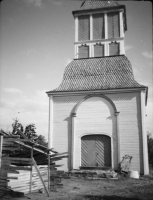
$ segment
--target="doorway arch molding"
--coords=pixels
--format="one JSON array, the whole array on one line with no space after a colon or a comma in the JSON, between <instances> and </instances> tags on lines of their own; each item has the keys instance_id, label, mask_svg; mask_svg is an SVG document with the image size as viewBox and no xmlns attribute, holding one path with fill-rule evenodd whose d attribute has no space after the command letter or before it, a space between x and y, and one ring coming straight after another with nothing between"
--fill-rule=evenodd
<instances>
[{"instance_id":1,"label":"doorway arch molding","mask_svg":"<svg viewBox=\"0 0 153 200\"><path fill-rule=\"evenodd\" d=\"M91 94L93 95L88 95L86 96L81 100L77 103L73 110L71 114L72 120L72 134L71 151L71 169L75 169L75 167L76 167L74 163L75 163L75 150L76 152L75 148L76 150L75 143L75 137L76 125L77 111L80 105L85 101L90 98L94 97L98 97L102 98L106 100L110 103L113 108L114 112L114 114L116 117L116 129L118 145L118 164L121 160L120 155L120 142L119 125L119 112L118 112L116 107L114 103L111 99L106 96L102 94ZM111 143L112 141L112 136L111 138ZM114 163L113 161L112 164Z\"/></svg>"},{"instance_id":2,"label":"doorway arch molding","mask_svg":"<svg viewBox=\"0 0 153 200\"><path fill-rule=\"evenodd\" d=\"M82 100L77 103L72 114L72 116L76 117L76 114L79 107L83 102L90 98L95 97L100 97L107 100L112 106L114 110L115 116L117 112L118 113L117 109L115 105L111 99L106 96L102 94L94 94L92 95L88 95L82 99Z\"/></svg>"}]
</instances>

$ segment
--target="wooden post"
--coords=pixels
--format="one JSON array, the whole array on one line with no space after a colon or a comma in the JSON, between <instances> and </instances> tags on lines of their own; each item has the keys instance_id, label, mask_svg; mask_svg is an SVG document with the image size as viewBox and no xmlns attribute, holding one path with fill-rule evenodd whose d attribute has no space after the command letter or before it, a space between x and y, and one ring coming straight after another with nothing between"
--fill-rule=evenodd
<instances>
[{"instance_id":1,"label":"wooden post","mask_svg":"<svg viewBox=\"0 0 153 200\"><path fill-rule=\"evenodd\" d=\"M30 194L32 191L32 166L34 165L31 164L30 179ZM31 160L33 157L33 147L32 145L31 154Z\"/></svg>"},{"instance_id":2,"label":"wooden post","mask_svg":"<svg viewBox=\"0 0 153 200\"><path fill-rule=\"evenodd\" d=\"M120 138L119 125L119 113L121 112L115 112L116 118L116 128L117 132L118 144L118 165L121 161L120 148Z\"/></svg>"},{"instance_id":3,"label":"wooden post","mask_svg":"<svg viewBox=\"0 0 153 200\"><path fill-rule=\"evenodd\" d=\"M0 167L1 169L2 161L2 152L3 140L3 136L0 136Z\"/></svg>"},{"instance_id":4,"label":"wooden post","mask_svg":"<svg viewBox=\"0 0 153 200\"><path fill-rule=\"evenodd\" d=\"M50 151L48 151L48 189L50 192Z\"/></svg>"},{"instance_id":5,"label":"wooden post","mask_svg":"<svg viewBox=\"0 0 153 200\"><path fill-rule=\"evenodd\" d=\"M142 137L143 153L143 163L144 171L144 175L148 175L149 173L149 168L148 153L147 138L145 123L145 98L146 92L145 94L146 90L145 92L144 90L140 92L141 104L141 115L142 131Z\"/></svg>"},{"instance_id":6,"label":"wooden post","mask_svg":"<svg viewBox=\"0 0 153 200\"><path fill-rule=\"evenodd\" d=\"M36 170L41 181L48 196L49 198L49 195L50 197L49 192L42 178L39 170L33 157L32 160Z\"/></svg>"},{"instance_id":7,"label":"wooden post","mask_svg":"<svg viewBox=\"0 0 153 200\"><path fill-rule=\"evenodd\" d=\"M49 149L52 148L52 143L53 145L52 141L53 131L53 96L49 96L49 119L48 134L48 147Z\"/></svg>"},{"instance_id":8,"label":"wooden post","mask_svg":"<svg viewBox=\"0 0 153 200\"><path fill-rule=\"evenodd\" d=\"M71 170L74 169L75 161L75 123L76 113L72 113L72 136L71 151Z\"/></svg>"}]
</instances>

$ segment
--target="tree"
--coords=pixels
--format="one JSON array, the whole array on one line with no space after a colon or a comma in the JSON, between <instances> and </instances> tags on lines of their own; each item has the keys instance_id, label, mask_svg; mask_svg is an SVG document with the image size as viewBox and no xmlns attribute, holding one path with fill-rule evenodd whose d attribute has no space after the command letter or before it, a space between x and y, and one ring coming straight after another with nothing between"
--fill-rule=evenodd
<instances>
[{"instance_id":1,"label":"tree","mask_svg":"<svg viewBox=\"0 0 153 200\"><path fill-rule=\"evenodd\" d=\"M46 142L45 137L41 135L37 135L35 130L36 130L35 124L32 123L26 126L25 131L23 126L16 117L16 119L15 120L14 118L14 123L12 125L13 131L12 129L12 134L15 135L20 135L20 133L16 130L20 130L26 137L27 138L33 140L37 143L39 144L47 147L48 143Z\"/></svg>"},{"instance_id":2,"label":"tree","mask_svg":"<svg viewBox=\"0 0 153 200\"><path fill-rule=\"evenodd\" d=\"M45 139L45 137L41 135L39 135L36 141L38 144L42 145L47 147L48 145L48 144Z\"/></svg>"},{"instance_id":3,"label":"tree","mask_svg":"<svg viewBox=\"0 0 153 200\"><path fill-rule=\"evenodd\" d=\"M30 124L26 126L25 131L24 133L27 138L30 139L36 140L38 137L36 134L35 128L36 130L35 125L36 124Z\"/></svg>"},{"instance_id":4,"label":"tree","mask_svg":"<svg viewBox=\"0 0 153 200\"><path fill-rule=\"evenodd\" d=\"M13 131L12 129L12 134L15 135L19 135L18 130L17 132L18 129L23 132L24 132L24 129L22 124L18 122L20 121L16 118L15 120L14 118L14 123L12 125Z\"/></svg>"},{"instance_id":5,"label":"tree","mask_svg":"<svg viewBox=\"0 0 153 200\"><path fill-rule=\"evenodd\" d=\"M149 163L152 168L153 166L153 136L152 138L151 133L148 132L147 136L148 142L148 151Z\"/></svg>"}]
</instances>

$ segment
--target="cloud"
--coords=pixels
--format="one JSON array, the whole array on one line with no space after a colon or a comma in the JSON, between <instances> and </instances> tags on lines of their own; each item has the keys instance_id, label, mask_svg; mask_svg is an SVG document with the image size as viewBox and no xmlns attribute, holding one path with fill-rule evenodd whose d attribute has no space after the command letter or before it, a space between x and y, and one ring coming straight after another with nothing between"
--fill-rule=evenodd
<instances>
[{"instance_id":1,"label":"cloud","mask_svg":"<svg viewBox=\"0 0 153 200\"><path fill-rule=\"evenodd\" d=\"M125 51L127 51L133 48L134 47L130 45L126 45L125 47Z\"/></svg>"},{"instance_id":2,"label":"cloud","mask_svg":"<svg viewBox=\"0 0 153 200\"><path fill-rule=\"evenodd\" d=\"M3 91L8 93L17 94L22 94L23 93L22 90L15 88L3 88Z\"/></svg>"},{"instance_id":3,"label":"cloud","mask_svg":"<svg viewBox=\"0 0 153 200\"><path fill-rule=\"evenodd\" d=\"M37 7L41 8L43 5L42 0L27 0L25 1L32 4L36 7Z\"/></svg>"},{"instance_id":4,"label":"cloud","mask_svg":"<svg viewBox=\"0 0 153 200\"><path fill-rule=\"evenodd\" d=\"M28 73L26 76L26 79L30 79L34 78L34 75L32 73Z\"/></svg>"},{"instance_id":5,"label":"cloud","mask_svg":"<svg viewBox=\"0 0 153 200\"><path fill-rule=\"evenodd\" d=\"M55 5L58 6L62 6L62 1L56 0L52 0L54 1L50 1Z\"/></svg>"},{"instance_id":6,"label":"cloud","mask_svg":"<svg viewBox=\"0 0 153 200\"><path fill-rule=\"evenodd\" d=\"M34 94L29 96L27 95L23 92L16 88L4 88L6 89L2 91L5 92L10 92L14 94L13 98L9 98L5 97L0 99L0 128L12 130L11 125L13 123L13 119L18 118L21 123L22 123L24 127L29 124L32 123L36 124L37 132L37 134L41 134L46 136L47 138L48 122L48 98L45 92L47 91L43 90L36 90ZM16 93L20 93L21 91L21 95L15 95Z\"/></svg>"},{"instance_id":7,"label":"cloud","mask_svg":"<svg viewBox=\"0 0 153 200\"><path fill-rule=\"evenodd\" d=\"M152 52L148 52L146 51L142 53L143 56L147 58L152 59Z\"/></svg>"}]
</instances>

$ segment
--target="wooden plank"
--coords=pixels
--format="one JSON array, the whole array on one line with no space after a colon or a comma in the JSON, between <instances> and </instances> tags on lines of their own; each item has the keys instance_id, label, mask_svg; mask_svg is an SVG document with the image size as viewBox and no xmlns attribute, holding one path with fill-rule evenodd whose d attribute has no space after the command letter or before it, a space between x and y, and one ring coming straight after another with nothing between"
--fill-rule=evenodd
<instances>
[{"instance_id":1,"label":"wooden plank","mask_svg":"<svg viewBox=\"0 0 153 200\"><path fill-rule=\"evenodd\" d=\"M62 153L57 153L53 155L49 155L52 157L64 155L69 153L68 152L64 152Z\"/></svg>"},{"instance_id":2,"label":"wooden plank","mask_svg":"<svg viewBox=\"0 0 153 200\"><path fill-rule=\"evenodd\" d=\"M3 150L4 151L15 151L20 150L20 147L16 148L17 147L5 147L4 145Z\"/></svg>"},{"instance_id":3,"label":"wooden plank","mask_svg":"<svg viewBox=\"0 0 153 200\"><path fill-rule=\"evenodd\" d=\"M23 143L24 142L15 141L15 143L17 143L27 148L31 149L32 147L28 145ZM33 149L36 151L44 154L47 155L47 154L46 151L45 153L46 149L44 151L36 148L34 147Z\"/></svg>"},{"instance_id":4,"label":"wooden plank","mask_svg":"<svg viewBox=\"0 0 153 200\"><path fill-rule=\"evenodd\" d=\"M6 177L11 180L11 179L16 180L19 178L17 177L8 177L10 176Z\"/></svg>"},{"instance_id":5,"label":"wooden plank","mask_svg":"<svg viewBox=\"0 0 153 200\"><path fill-rule=\"evenodd\" d=\"M2 166L2 169L13 170L18 170L31 171L32 169L27 167L13 166Z\"/></svg>"},{"instance_id":6,"label":"wooden plank","mask_svg":"<svg viewBox=\"0 0 153 200\"><path fill-rule=\"evenodd\" d=\"M29 142L29 139L25 139L11 138L4 138L4 142L17 142L15 141L22 142Z\"/></svg>"},{"instance_id":7,"label":"wooden plank","mask_svg":"<svg viewBox=\"0 0 153 200\"><path fill-rule=\"evenodd\" d=\"M19 174L19 172L14 170L6 170L8 169L4 170L6 169L1 169L1 173L10 173Z\"/></svg>"},{"instance_id":8,"label":"wooden plank","mask_svg":"<svg viewBox=\"0 0 153 200\"><path fill-rule=\"evenodd\" d=\"M11 157L4 157L3 160L9 160L13 161L11 160L15 161L13 160L26 161L31 161L31 158L25 158Z\"/></svg>"},{"instance_id":9,"label":"wooden plank","mask_svg":"<svg viewBox=\"0 0 153 200\"><path fill-rule=\"evenodd\" d=\"M0 183L5 183L10 181L11 180L5 179L0 179Z\"/></svg>"},{"instance_id":10,"label":"wooden plank","mask_svg":"<svg viewBox=\"0 0 153 200\"><path fill-rule=\"evenodd\" d=\"M31 194L32 186L32 171L31 169L30 176L30 192ZM33 147L31 150L31 158L33 158ZM31 167L32 169L32 164Z\"/></svg>"},{"instance_id":11,"label":"wooden plank","mask_svg":"<svg viewBox=\"0 0 153 200\"><path fill-rule=\"evenodd\" d=\"M37 170L37 172L41 180L45 190L48 195L49 198L49 195L50 197L49 192L42 178L38 168L34 159L33 157L32 160L36 170Z\"/></svg>"}]
</instances>

